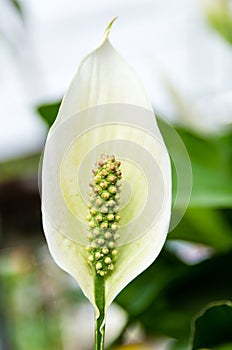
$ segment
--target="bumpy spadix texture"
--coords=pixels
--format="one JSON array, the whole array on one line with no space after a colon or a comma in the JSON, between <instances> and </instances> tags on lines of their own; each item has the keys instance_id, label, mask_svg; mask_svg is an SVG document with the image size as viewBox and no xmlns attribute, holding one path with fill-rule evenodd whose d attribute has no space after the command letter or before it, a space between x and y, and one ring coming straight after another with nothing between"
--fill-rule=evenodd
<instances>
[{"instance_id":1,"label":"bumpy spadix texture","mask_svg":"<svg viewBox=\"0 0 232 350\"><path fill-rule=\"evenodd\" d=\"M120 217L118 213L119 209L120 189L121 185L120 181L121 177L120 162L116 161L114 156L110 156L102 155L100 160L96 162L96 166L93 170L93 180L90 184L91 190L89 194L90 205L89 212L87 217L90 233L88 236L89 243L85 249L91 254L88 257L88 262L94 269L97 274L104 276L114 269L114 265L118 251L116 248L120 236L117 232L119 227L119 223Z\"/></svg>"},{"instance_id":2,"label":"bumpy spadix texture","mask_svg":"<svg viewBox=\"0 0 232 350\"><path fill-rule=\"evenodd\" d=\"M171 206L171 177L169 156L157 126L151 105L141 84L133 70L115 50L109 41L107 32L102 44L83 60L64 97L56 120L49 133L44 154L42 174L42 202L43 226L50 251L58 265L74 277L89 300L95 305L94 292L94 275L101 270L105 273L109 260L104 261L104 269L97 264L96 250L87 251L85 246L93 244L92 238L87 239L88 234L93 234L94 227L88 227L86 216L95 214L89 212L88 203L90 199L82 197L88 192L91 179L91 169L101 154L114 154L117 161L121 161L121 170L123 175L121 196L122 202L120 226L117 232L120 236L117 242L117 257L113 264L113 270L104 275L106 308L124 287L155 260L165 241L169 225ZM98 219L99 223L105 214L100 212ZM113 193L115 185L113 182L107 189L111 187ZM63 157L61 150L62 146L66 151ZM116 216L113 221L117 226ZM113 249L109 258L112 259ZM128 186L132 191L126 191ZM102 190L105 185L103 179ZM108 213L114 215L119 213Z\"/></svg>"}]
</instances>

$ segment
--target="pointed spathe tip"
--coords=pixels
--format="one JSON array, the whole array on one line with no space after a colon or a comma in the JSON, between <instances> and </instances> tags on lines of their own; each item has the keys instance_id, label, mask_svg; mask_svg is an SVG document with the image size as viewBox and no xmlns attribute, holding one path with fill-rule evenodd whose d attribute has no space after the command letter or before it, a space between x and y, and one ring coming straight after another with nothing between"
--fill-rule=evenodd
<instances>
[{"instance_id":1,"label":"pointed spathe tip","mask_svg":"<svg viewBox=\"0 0 232 350\"><path fill-rule=\"evenodd\" d=\"M116 20L118 17L115 17L115 19L114 17L108 25L105 31L104 41L105 40L108 38L108 37L110 33L111 29L111 28L113 24Z\"/></svg>"}]
</instances>

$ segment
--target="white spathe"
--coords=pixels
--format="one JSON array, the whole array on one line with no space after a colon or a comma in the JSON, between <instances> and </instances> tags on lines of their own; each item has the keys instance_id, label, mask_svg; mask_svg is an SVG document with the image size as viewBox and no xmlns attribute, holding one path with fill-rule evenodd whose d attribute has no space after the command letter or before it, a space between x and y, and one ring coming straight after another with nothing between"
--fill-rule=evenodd
<instances>
[{"instance_id":1,"label":"white spathe","mask_svg":"<svg viewBox=\"0 0 232 350\"><path fill-rule=\"evenodd\" d=\"M131 218L132 222L136 213L139 218L138 230L144 227L144 234L136 236L135 231L135 240L131 239L131 231L129 235L130 239L118 249L119 253L114 270L106 278L105 284L106 292L106 309L119 292L133 279L150 265L157 257L165 241L169 226L171 207L171 174L169 157L156 123L149 100L142 86L133 70L121 57L110 44L108 37L110 26L108 26L103 43L83 60L64 97L56 120L49 133L45 148L42 173L42 202L43 226L50 251L57 264L75 278L88 299L95 305L93 281L94 273L87 261L88 254L81 238L85 233L86 224L84 218L86 204L79 192L79 187L75 183L75 169L79 169L80 164L88 153L96 146L106 143L110 145L110 139L123 140L114 154L122 159L126 140L153 157L158 166L162 179L160 184L162 191L162 202L157 212L156 219L149 223L149 217L155 214L152 204L146 210L146 216L139 213L133 207L141 199L141 206L145 206L146 199L150 194L145 193L149 187L149 183L156 185L156 179L149 170L149 164L145 164L145 160L140 160L141 167L147 171L146 176L141 175L143 171L138 170L138 177L129 167L130 162L123 162L123 174L134 190L132 194L130 203L123 209L127 222L121 229L121 236L126 235ZM68 156L61 160L60 145L64 145L70 134L65 127L68 121L74 119L72 133L78 132L86 122L84 116L92 107L106 105L110 108L111 104L118 104L125 107L125 113L130 110L130 105L137 106L147 112L149 123L146 130L136 127L137 120L133 121L133 115L125 116L125 126L121 118L119 125L112 124L105 125L108 117L106 108L101 109L102 114L97 115L99 127L88 131L76 140L67 151ZM53 142L56 131L63 128L63 133ZM88 183L90 174L86 174L81 181ZM148 133L149 128L153 129L153 136ZM156 198L152 198L155 207ZM133 124L128 126L128 120ZM75 221L77 216L79 221Z\"/></svg>"}]
</instances>

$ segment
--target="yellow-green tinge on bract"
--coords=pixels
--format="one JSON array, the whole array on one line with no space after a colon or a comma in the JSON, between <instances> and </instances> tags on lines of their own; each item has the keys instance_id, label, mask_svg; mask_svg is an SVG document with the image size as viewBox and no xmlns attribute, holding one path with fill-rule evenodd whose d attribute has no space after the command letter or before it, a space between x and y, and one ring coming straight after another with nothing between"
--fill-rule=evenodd
<instances>
[{"instance_id":1,"label":"yellow-green tinge on bract","mask_svg":"<svg viewBox=\"0 0 232 350\"><path fill-rule=\"evenodd\" d=\"M116 103L134 105L152 111L152 107L141 84L133 70L115 50L108 39L109 30L107 30L103 42L83 60L64 97L56 120L49 133L44 153L45 159L49 140L52 136L53 131L69 118L79 112L94 106ZM158 153L156 147L157 143L150 138L141 137L139 130L122 127L121 132L121 137L141 144L141 146L153 155L161 170L164 186L164 195L162 209L158 218L145 234L127 244L120 246L120 250L114 270L105 280L105 299L107 308L119 292L133 279L150 265L157 257L165 241L169 226L171 207L171 176L169 156L157 126L155 118L152 114L156 136L162 146ZM70 231L65 235L61 233L51 221L46 209L47 203L53 201L54 177L52 173L53 163L48 168L45 161L42 171L42 203L43 225L50 252L58 265L74 277L88 299L95 305L94 296L94 279L93 271L87 261L88 255L85 246L74 240L70 239ZM143 196L143 183L141 187L141 176L136 179L134 175L132 181ZM54 205L57 215L63 217L54 193ZM96 135L97 142L101 143L101 135ZM141 217L140 220L146 225L146 218ZM78 119L76 123L81 125L82 120ZM69 229L68 221L64 226ZM114 129L111 129L111 138L113 135ZM54 163L56 157L54 148ZM77 148L80 153L83 149ZM91 174L87 174L87 180ZM151 206L151 216L153 210ZM70 230L74 230L71 225ZM65 178L61 181L65 182Z\"/></svg>"}]
</instances>

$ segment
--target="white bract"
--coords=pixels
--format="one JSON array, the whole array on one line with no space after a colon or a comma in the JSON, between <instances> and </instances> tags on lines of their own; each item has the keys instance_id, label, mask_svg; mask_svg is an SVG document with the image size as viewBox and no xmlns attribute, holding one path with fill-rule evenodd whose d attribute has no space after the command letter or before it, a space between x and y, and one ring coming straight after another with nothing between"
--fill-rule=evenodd
<instances>
[{"instance_id":1,"label":"white bract","mask_svg":"<svg viewBox=\"0 0 232 350\"><path fill-rule=\"evenodd\" d=\"M100 46L92 52L83 60L64 97L56 120L49 132L44 153L42 176L42 202L43 226L50 251L57 264L75 278L88 299L95 305L94 290L94 270L88 262L89 253L86 249L87 244L88 224L85 218L88 213L88 199L89 183L92 177L91 170L103 151L107 155L113 154L122 164L122 180L120 220L118 253L114 268L105 277L105 300L107 308L119 292L133 279L150 265L157 257L165 241L169 226L171 206L171 174L169 157L155 120L151 105L134 71L114 49L108 39L110 25Z\"/></svg>"}]
</instances>

